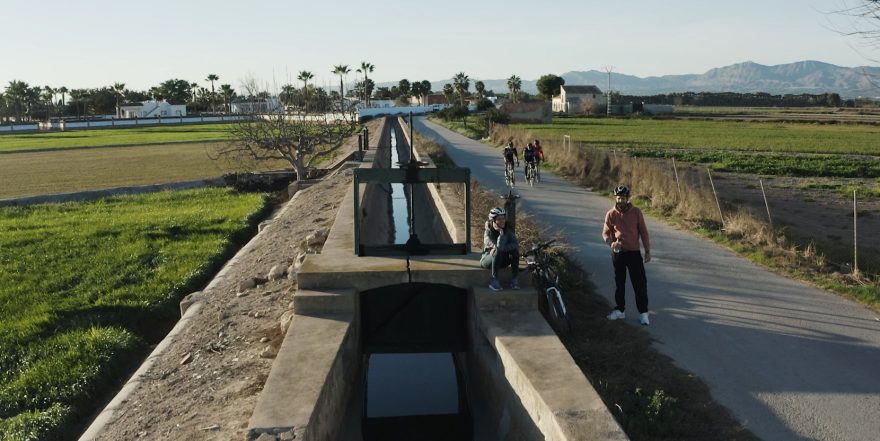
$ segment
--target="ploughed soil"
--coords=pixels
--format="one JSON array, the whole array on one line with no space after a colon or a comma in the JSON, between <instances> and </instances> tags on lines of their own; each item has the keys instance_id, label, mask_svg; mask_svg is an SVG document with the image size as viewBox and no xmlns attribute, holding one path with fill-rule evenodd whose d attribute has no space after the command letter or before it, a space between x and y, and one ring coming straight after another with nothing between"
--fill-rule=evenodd
<instances>
[{"instance_id":1,"label":"ploughed soil","mask_svg":"<svg viewBox=\"0 0 880 441\"><path fill-rule=\"evenodd\" d=\"M854 208L852 191L839 189L852 187L871 188L877 184L873 179L856 179L803 177L762 177L755 175L728 173L713 173L716 189L722 201L737 206L747 206L760 220L768 219L767 211L759 180L762 179L774 227L781 228L804 247L811 242L825 255L831 269L847 272L853 263L854 238ZM870 273L880 273L880 235L874 234L880 230L880 199L857 193L857 231L859 268Z\"/></svg>"},{"instance_id":2,"label":"ploughed soil","mask_svg":"<svg viewBox=\"0 0 880 441\"><path fill-rule=\"evenodd\" d=\"M304 238L319 230L329 231L345 192L351 190L351 170L327 177L296 195L274 221L255 240L249 250L230 263L226 281L203 293L204 306L194 315L185 330L174 339L141 380L141 384L128 398L113 420L100 435L99 440L246 440L247 425L283 337L280 326L282 315L291 310L296 283L295 277L263 282L251 289L239 290L240 282L253 278L268 279L268 272L278 264L287 269L305 249Z\"/></svg>"}]
</instances>

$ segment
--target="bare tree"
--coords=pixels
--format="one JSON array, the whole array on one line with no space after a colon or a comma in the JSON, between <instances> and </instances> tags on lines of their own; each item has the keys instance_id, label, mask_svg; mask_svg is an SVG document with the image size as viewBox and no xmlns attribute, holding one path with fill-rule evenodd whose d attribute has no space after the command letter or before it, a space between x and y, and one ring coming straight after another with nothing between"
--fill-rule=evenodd
<instances>
[{"instance_id":1,"label":"bare tree","mask_svg":"<svg viewBox=\"0 0 880 441\"><path fill-rule=\"evenodd\" d=\"M880 53L880 0L845 0L842 8L832 12L849 19L845 30L837 30L841 35L857 37L864 41L866 48L873 53ZM864 75L875 87L880 88L880 79L864 71ZM880 56L862 54L867 60L880 64Z\"/></svg>"},{"instance_id":2,"label":"bare tree","mask_svg":"<svg viewBox=\"0 0 880 441\"><path fill-rule=\"evenodd\" d=\"M880 51L880 0L859 0L844 2L844 7L833 13L844 16L849 18L848 29L840 32L844 35L858 37L864 40L870 49L876 51ZM878 62L879 58L869 58L871 61Z\"/></svg>"},{"instance_id":3,"label":"bare tree","mask_svg":"<svg viewBox=\"0 0 880 441\"><path fill-rule=\"evenodd\" d=\"M319 161L332 157L355 132L357 125L354 107L341 102L335 103L331 112L320 115L314 114L308 115L304 114L288 115L267 106L272 101L267 99L265 103L253 103L240 121L233 124L230 131L234 141L220 147L210 155L212 159L244 155L256 161L271 160L286 160L295 171L298 180L304 178ZM249 79L242 83L241 88L250 96L266 95L265 90L261 90L255 80Z\"/></svg>"}]
</instances>

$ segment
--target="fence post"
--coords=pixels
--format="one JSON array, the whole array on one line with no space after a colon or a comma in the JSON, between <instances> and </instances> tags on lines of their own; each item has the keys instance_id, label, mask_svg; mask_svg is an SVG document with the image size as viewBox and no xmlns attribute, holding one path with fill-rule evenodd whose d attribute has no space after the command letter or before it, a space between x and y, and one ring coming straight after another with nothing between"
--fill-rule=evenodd
<instances>
[{"instance_id":1,"label":"fence post","mask_svg":"<svg viewBox=\"0 0 880 441\"><path fill-rule=\"evenodd\" d=\"M707 168L707 171L710 182L719 212L719 213L721 220L722 228L723 230L725 225L724 222L723 213L721 209L720 204L714 184L711 174L711 172L709 168Z\"/></svg>"},{"instance_id":2,"label":"fence post","mask_svg":"<svg viewBox=\"0 0 880 441\"><path fill-rule=\"evenodd\" d=\"M857 276L859 272L858 265L857 252L858 246L857 223L857 209L856 188L853 191L853 205L854 209L853 213L854 221L853 219L854 227L854 253L853 274Z\"/></svg>"},{"instance_id":3,"label":"fence post","mask_svg":"<svg viewBox=\"0 0 880 441\"><path fill-rule=\"evenodd\" d=\"M683 202L683 197L680 183L679 178L677 171L677 167L675 162L675 158L673 156L672 161L672 162L674 170L675 181L676 181L679 198L679 202Z\"/></svg>"},{"instance_id":4,"label":"fence post","mask_svg":"<svg viewBox=\"0 0 880 441\"><path fill-rule=\"evenodd\" d=\"M773 227L772 219L770 211L768 202L763 184L763 180L759 178L759 182L761 187L762 193L764 200L770 226L771 228L771 232L774 228Z\"/></svg>"}]
</instances>

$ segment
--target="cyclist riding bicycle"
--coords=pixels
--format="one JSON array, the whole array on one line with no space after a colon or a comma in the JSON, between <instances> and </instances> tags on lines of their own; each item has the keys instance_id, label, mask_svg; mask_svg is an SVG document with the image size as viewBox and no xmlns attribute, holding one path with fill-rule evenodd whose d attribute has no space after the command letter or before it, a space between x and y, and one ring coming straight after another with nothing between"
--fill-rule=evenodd
<instances>
[{"instance_id":1,"label":"cyclist riding bicycle","mask_svg":"<svg viewBox=\"0 0 880 441\"><path fill-rule=\"evenodd\" d=\"M517 167L519 164L518 153L516 147L514 146L512 141L509 141L507 145L503 151L503 156L506 164L513 164L515 160Z\"/></svg>"},{"instance_id":2,"label":"cyclist riding bicycle","mask_svg":"<svg viewBox=\"0 0 880 441\"><path fill-rule=\"evenodd\" d=\"M545 160L543 149L538 139L535 139L534 144L534 149L536 150L538 163L536 164L539 166L541 161Z\"/></svg>"},{"instance_id":3,"label":"cyclist riding bicycle","mask_svg":"<svg viewBox=\"0 0 880 441\"><path fill-rule=\"evenodd\" d=\"M537 159L538 161L537 151L532 143L528 143L526 147L523 151L523 156L525 164L524 167L524 171L528 177L528 167L533 163L537 168Z\"/></svg>"}]
</instances>

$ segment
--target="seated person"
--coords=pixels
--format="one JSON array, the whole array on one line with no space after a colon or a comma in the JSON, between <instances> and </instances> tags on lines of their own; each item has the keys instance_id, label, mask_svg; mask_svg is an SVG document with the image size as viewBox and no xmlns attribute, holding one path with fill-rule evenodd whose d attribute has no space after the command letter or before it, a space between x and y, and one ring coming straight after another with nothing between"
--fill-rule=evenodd
<instances>
[{"instance_id":1,"label":"seated person","mask_svg":"<svg viewBox=\"0 0 880 441\"><path fill-rule=\"evenodd\" d=\"M490 210L485 226L484 239L484 250L480 262L482 268L491 270L491 276L488 288L498 292L502 287L498 279L498 270L511 265L512 275L510 286L513 289L519 289L518 279L519 263L518 241L514 233L508 230L506 223L506 212L504 208L497 207Z\"/></svg>"}]
</instances>

